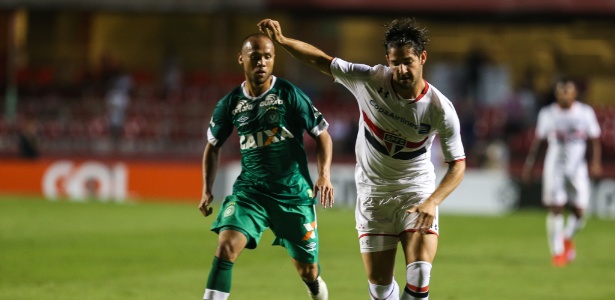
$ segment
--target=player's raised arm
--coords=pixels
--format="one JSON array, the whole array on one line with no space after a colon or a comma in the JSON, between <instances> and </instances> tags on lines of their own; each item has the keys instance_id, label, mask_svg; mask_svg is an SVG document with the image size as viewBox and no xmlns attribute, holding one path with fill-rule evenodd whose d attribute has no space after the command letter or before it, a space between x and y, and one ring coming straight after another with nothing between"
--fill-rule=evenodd
<instances>
[{"instance_id":1,"label":"player's raised arm","mask_svg":"<svg viewBox=\"0 0 615 300\"><path fill-rule=\"evenodd\" d=\"M281 26L278 21L270 19L265 19L260 21L257 25L260 31L267 35L275 42L281 46L295 58L304 63L315 68L325 74L331 75L330 65L332 57L323 52L323 51L312 45L299 40L286 37L283 35Z\"/></svg>"}]
</instances>

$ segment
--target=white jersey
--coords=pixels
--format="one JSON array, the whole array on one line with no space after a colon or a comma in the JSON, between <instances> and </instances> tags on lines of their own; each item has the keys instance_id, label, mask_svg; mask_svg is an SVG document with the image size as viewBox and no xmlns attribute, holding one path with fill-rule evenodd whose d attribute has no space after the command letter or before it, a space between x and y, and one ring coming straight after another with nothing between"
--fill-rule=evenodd
<instances>
[{"instance_id":1,"label":"white jersey","mask_svg":"<svg viewBox=\"0 0 615 300\"><path fill-rule=\"evenodd\" d=\"M554 103L542 108L539 113L536 129L536 137L539 139L548 139L548 147L545 159L544 171L551 174L558 173L568 176L575 176L580 172L586 172L587 166L585 158L586 147L586 143L589 138L596 138L600 136L601 132L594 110L589 105L575 101L569 109L563 109L556 103Z\"/></svg>"},{"instance_id":2,"label":"white jersey","mask_svg":"<svg viewBox=\"0 0 615 300\"><path fill-rule=\"evenodd\" d=\"M371 67L366 65L350 63L336 57L331 63L331 72L336 82L340 83L354 94L360 109L359 131L356 142L356 161L355 178L358 196L373 197L406 193L431 194L435 188L435 176L434 167L430 159L430 150L434 137L438 134L445 161L450 162L466 159L461 139L459 119L451 102L438 89L426 83L426 87L417 99L404 99L398 96L391 85L392 71L388 66L378 65Z\"/></svg>"}]
</instances>

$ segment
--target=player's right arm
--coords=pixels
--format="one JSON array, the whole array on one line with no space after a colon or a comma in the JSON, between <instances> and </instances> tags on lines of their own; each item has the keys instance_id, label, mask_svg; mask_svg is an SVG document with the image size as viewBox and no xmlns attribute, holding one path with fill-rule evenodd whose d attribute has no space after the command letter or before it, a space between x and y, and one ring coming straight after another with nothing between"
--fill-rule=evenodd
<instances>
[{"instance_id":1,"label":"player's right arm","mask_svg":"<svg viewBox=\"0 0 615 300\"><path fill-rule=\"evenodd\" d=\"M286 37L283 35L281 27L278 21L270 19L265 19L260 21L257 25L260 31L268 35L272 40L280 45L294 57L304 63L315 68L324 74L331 75L330 65L333 58L318 48L312 45L302 41Z\"/></svg>"},{"instance_id":2,"label":"player's right arm","mask_svg":"<svg viewBox=\"0 0 615 300\"><path fill-rule=\"evenodd\" d=\"M541 151L541 148L544 144L544 139L535 138L532 142L522 170L521 178L523 183L530 183L533 176L533 171L536 160L538 156Z\"/></svg>"},{"instance_id":3,"label":"player's right arm","mask_svg":"<svg viewBox=\"0 0 615 300\"><path fill-rule=\"evenodd\" d=\"M541 151L545 143L546 145L545 138L550 128L550 123L547 111L544 107L539 113L535 131L535 136L530 146L529 151L524 164L521 175L521 179L523 183L530 183L532 177L533 171L537 158Z\"/></svg>"},{"instance_id":4,"label":"player's right arm","mask_svg":"<svg viewBox=\"0 0 615 300\"><path fill-rule=\"evenodd\" d=\"M215 146L208 142L204 151L202 162L202 173L203 178L202 195L199 206L199 209L204 216L206 217L213 213L213 209L209 205L213 202L214 198L212 193L213 185L218 168L219 162L219 157L220 147Z\"/></svg>"}]
</instances>

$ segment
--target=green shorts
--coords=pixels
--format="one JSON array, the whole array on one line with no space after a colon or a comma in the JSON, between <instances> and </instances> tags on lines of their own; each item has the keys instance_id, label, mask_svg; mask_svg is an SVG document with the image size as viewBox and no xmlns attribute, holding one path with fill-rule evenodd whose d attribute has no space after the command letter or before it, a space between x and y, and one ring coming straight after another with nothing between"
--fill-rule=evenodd
<instances>
[{"instance_id":1,"label":"green shorts","mask_svg":"<svg viewBox=\"0 0 615 300\"><path fill-rule=\"evenodd\" d=\"M292 258L302 263L316 263L318 259L319 242L317 228L315 205L291 205L276 201L266 195L258 195L243 193L236 193L225 198L216 219L212 225L211 230L217 233L227 229L237 230L245 235L248 241L245 248L252 249L256 248L264 231L269 227L276 237L272 245L280 245L286 248Z\"/></svg>"}]
</instances>

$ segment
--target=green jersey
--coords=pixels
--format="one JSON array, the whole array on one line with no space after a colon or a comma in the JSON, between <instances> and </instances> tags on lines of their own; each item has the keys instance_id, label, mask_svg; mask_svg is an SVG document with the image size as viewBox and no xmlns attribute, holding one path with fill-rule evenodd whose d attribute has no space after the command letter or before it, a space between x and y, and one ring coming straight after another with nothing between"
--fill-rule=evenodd
<instances>
[{"instance_id":1,"label":"green jersey","mask_svg":"<svg viewBox=\"0 0 615 300\"><path fill-rule=\"evenodd\" d=\"M328 124L321 113L313 105L310 99L294 85L284 79L273 77L272 85L268 91L257 97L252 97L246 94L243 84L230 92L218 102L209 125L208 142L215 146L221 146L236 127L239 140L242 170L233 187L233 193L241 192L246 193L265 194L278 201L296 205L315 204L303 140L304 131L314 138L327 129Z\"/></svg>"}]
</instances>

